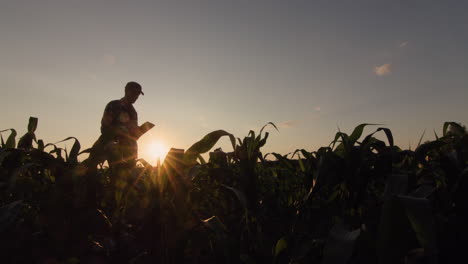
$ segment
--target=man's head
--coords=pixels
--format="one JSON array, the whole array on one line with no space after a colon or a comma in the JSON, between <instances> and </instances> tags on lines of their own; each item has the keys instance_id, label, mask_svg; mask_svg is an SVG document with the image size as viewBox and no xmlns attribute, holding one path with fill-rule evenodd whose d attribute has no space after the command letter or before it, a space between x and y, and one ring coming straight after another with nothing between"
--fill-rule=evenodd
<instances>
[{"instance_id":1,"label":"man's head","mask_svg":"<svg viewBox=\"0 0 468 264\"><path fill-rule=\"evenodd\" d=\"M145 95L143 94L141 85L136 82L135 82L131 81L133 82L128 82L125 87L125 96L126 100L132 104L137 100L140 94Z\"/></svg>"}]
</instances>

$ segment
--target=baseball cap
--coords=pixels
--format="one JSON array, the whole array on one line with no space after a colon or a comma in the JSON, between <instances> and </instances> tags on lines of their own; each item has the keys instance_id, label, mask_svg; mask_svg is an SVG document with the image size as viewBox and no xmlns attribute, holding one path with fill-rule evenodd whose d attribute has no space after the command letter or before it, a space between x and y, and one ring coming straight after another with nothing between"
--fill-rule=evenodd
<instances>
[{"instance_id":1,"label":"baseball cap","mask_svg":"<svg viewBox=\"0 0 468 264\"><path fill-rule=\"evenodd\" d=\"M142 92L142 88L140 84L136 82L132 81L130 82L128 82L125 87L125 91L126 93L131 91L132 92L139 93L143 95L145 94Z\"/></svg>"}]
</instances>

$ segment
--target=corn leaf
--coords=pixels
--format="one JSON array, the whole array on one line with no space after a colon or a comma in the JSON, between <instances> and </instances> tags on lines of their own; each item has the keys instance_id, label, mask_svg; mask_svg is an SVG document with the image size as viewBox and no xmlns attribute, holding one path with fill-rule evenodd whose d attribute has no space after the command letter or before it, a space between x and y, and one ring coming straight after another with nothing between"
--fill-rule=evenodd
<instances>
[{"instance_id":1,"label":"corn leaf","mask_svg":"<svg viewBox=\"0 0 468 264\"><path fill-rule=\"evenodd\" d=\"M5 148L15 148L16 144L16 139L17 133L15 129L8 129L0 131L0 133L10 130L11 132L6 142L3 146Z\"/></svg>"},{"instance_id":2,"label":"corn leaf","mask_svg":"<svg viewBox=\"0 0 468 264\"><path fill-rule=\"evenodd\" d=\"M184 162L188 165L193 165L196 161L200 154L208 152L218 141L222 137L227 135L230 139L234 150L235 148L235 139L233 135L223 130L217 130L208 134L199 141L194 144L185 152L184 157Z\"/></svg>"},{"instance_id":3,"label":"corn leaf","mask_svg":"<svg viewBox=\"0 0 468 264\"><path fill-rule=\"evenodd\" d=\"M44 147L45 148L43 140L38 140L37 144L38 146L38 150L43 151L44 151Z\"/></svg>"},{"instance_id":4,"label":"corn leaf","mask_svg":"<svg viewBox=\"0 0 468 264\"><path fill-rule=\"evenodd\" d=\"M424 249L426 256L429 256L434 259L437 249L436 232L435 221L434 217L432 213L432 209L429 200L425 198L418 198L409 196L400 195L398 198L400 202L404 207L408 218L419 242Z\"/></svg>"},{"instance_id":5,"label":"corn leaf","mask_svg":"<svg viewBox=\"0 0 468 264\"><path fill-rule=\"evenodd\" d=\"M237 189L226 185L225 184L221 184L221 186L233 192L244 209L245 210L247 210L247 200L245 195L244 194L244 193Z\"/></svg>"},{"instance_id":6,"label":"corn leaf","mask_svg":"<svg viewBox=\"0 0 468 264\"><path fill-rule=\"evenodd\" d=\"M355 241L356 241L360 234L360 229L355 230L351 231L346 230L342 224L336 224L330 231L324 250L324 255L322 260L322 264L346 264L352 255L354 248Z\"/></svg>"},{"instance_id":7,"label":"corn leaf","mask_svg":"<svg viewBox=\"0 0 468 264\"><path fill-rule=\"evenodd\" d=\"M273 126L278 132L279 132L279 131L276 125L272 122L268 122L268 123L264 125L261 129L259 134L262 134L263 130L269 125Z\"/></svg>"},{"instance_id":8,"label":"corn leaf","mask_svg":"<svg viewBox=\"0 0 468 264\"><path fill-rule=\"evenodd\" d=\"M34 117L30 117L29 119L28 128L28 132L30 133L34 133L36 131L38 124L38 118Z\"/></svg>"},{"instance_id":9,"label":"corn leaf","mask_svg":"<svg viewBox=\"0 0 468 264\"><path fill-rule=\"evenodd\" d=\"M354 144L361 136L365 127L365 126L374 125L379 125L377 124L372 124L364 123L359 125L354 129L352 133L349 137L350 144L354 145Z\"/></svg>"},{"instance_id":10,"label":"corn leaf","mask_svg":"<svg viewBox=\"0 0 468 264\"><path fill-rule=\"evenodd\" d=\"M74 139L75 141L69 154L67 152L67 161L71 162L72 163L77 163L77 158L80 152L79 152L81 147L80 143L78 139L74 137L68 137L65 139L55 143L56 144L64 142L69 140Z\"/></svg>"},{"instance_id":11,"label":"corn leaf","mask_svg":"<svg viewBox=\"0 0 468 264\"><path fill-rule=\"evenodd\" d=\"M425 131L427 130L424 130L419 140L416 148L418 148L421 144L423 138L425 134Z\"/></svg>"},{"instance_id":12,"label":"corn leaf","mask_svg":"<svg viewBox=\"0 0 468 264\"><path fill-rule=\"evenodd\" d=\"M282 252L287 248L287 242L285 238L284 237L280 239L279 239L276 244L274 250L273 254L275 258Z\"/></svg>"}]
</instances>

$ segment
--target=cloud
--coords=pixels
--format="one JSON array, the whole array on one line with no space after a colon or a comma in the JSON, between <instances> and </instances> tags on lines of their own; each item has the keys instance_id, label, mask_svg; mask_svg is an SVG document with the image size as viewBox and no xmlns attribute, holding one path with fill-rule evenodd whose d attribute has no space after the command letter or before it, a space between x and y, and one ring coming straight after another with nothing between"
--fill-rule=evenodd
<instances>
[{"instance_id":1,"label":"cloud","mask_svg":"<svg viewBox=\"0 0 468 264\"><path fill-rule=\"evenodd\" d=\"M379 76L383 76L386 75L391 74L392 70L391 64L387 63L380 66L376 66L374 69L374 73Z\"/></svg>"},{"instance_id":2,"label":"cloud","mask_svg":"<svg viewBox=\"0 0 468 264\"><path fill-rule=\"evenodd\" d=\"M401 43L400 42L399 47L402 48L408 45L410 43L407 41Z\"/></svg>"},{"instance_id":3,"label":"cloud","mask_svg":"<svg viewBox=\"0 0 468 264\"><path fill-rule=\"evenodd\" d=\"M279 123L278 126L280 128L292 128L300 126L302 122L297 120L287 120L289 121L284 121Z\"/></svg>"}]
</instances>

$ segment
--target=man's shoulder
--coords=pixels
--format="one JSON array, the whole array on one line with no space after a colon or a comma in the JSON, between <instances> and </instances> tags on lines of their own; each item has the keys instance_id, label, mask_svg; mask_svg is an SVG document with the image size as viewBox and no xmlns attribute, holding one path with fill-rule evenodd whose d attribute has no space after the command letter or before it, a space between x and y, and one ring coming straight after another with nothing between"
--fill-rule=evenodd
<instances>
[{"instance_id":1,"label":"man's shoulder","mask_svg":"<svg viewBox=\"0 0 468 264\"><path fill-rule=\"evenodd\" d=\"M121 104L121 100L117 99L118 100L113 100L108 103L107 105L120 105Z\"/></svg>"},{"instance_id":2,"label":"man's shoulder","mask_svg":"<svg viewBox=\"0 0 468 264\"><path fill-rule=\"evenodd\" d=\"M106 106L106 109L110 109L108 110L115 108L120 108L121 106L121 101L119 100L112 100L114 101L110 101Z\"/></svg>"}]
</instances>

